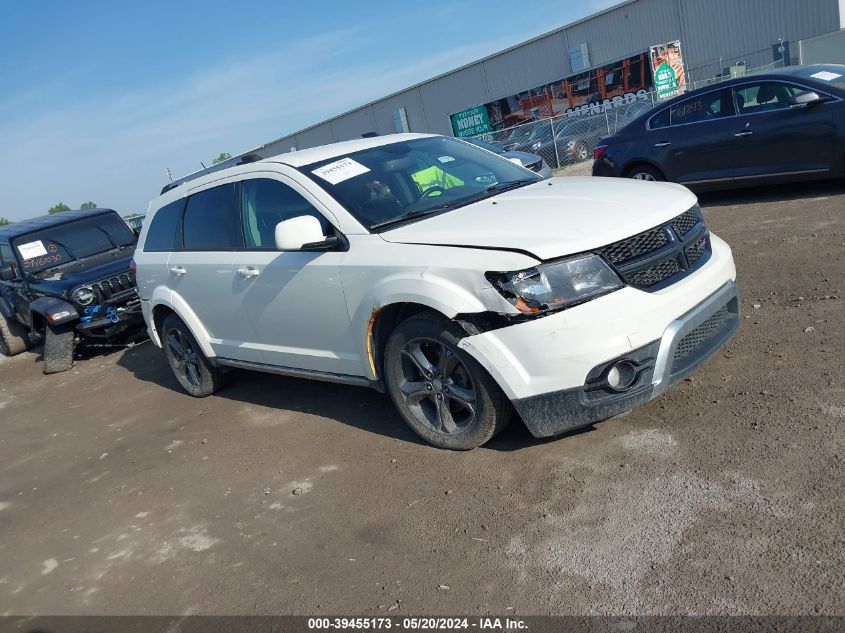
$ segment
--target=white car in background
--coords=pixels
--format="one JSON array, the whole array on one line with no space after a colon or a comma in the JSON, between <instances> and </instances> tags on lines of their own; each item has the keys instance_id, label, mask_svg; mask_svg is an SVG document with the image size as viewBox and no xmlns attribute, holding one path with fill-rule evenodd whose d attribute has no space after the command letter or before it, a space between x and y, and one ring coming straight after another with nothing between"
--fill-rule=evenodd
<instances>
[{"instance_id":1,"label":"white car in background","mask_svg":"<svg viewBox=\"0 0 845 633\"><path fill-rule=\"evenodd\" d=\"M289 153L183 179L151 203L135 255L137 282L151 339L164 350L177 380L191 396L208 396L223 386L225 369L235 367L372 387L389 393L402 417L415 432L435 446L467 450L486 442L506 426L515 409L535 437L552 436L623 413L651 399L694 370L730 338L739 324L734 262L728 245L707 230L693 194L677 185L583 178L544 180L507 160L454 139L429 135L407 134L356 140Z\"/></svg>"}]
</instances>

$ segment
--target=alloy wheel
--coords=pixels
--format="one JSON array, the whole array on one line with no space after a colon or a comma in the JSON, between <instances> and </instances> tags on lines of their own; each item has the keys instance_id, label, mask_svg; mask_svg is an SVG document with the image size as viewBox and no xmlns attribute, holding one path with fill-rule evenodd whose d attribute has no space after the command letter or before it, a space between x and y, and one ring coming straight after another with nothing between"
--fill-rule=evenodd
<instances>
[{"instance_id":1,"label":"alloy wheel","mask_svg":"<svg viewBox=\"0 0 845 633\"><path fill-rule=\"evenodd\" d=\"M401 350L400 394L413 416L431 430L448 435L458 435L474 424L477 410L477 396L475 386L466 367L455 352L442 342L427 338L416 338L407 342Z\"/></svg>"},{"instance_id":2,"label":"alloy wheel","mask_svg":"<svg viewBox=\"0 0 845 633\"><path fill-rule=\"evenodd\" d=\"M656 180L652 174L645 172L637 172L632 175L633 179L645 181L650 181L654 182Z\"/></svg>"},{"instance_id":3,"label":"alloy wheel","mask_svg":"<svg viewBox=\"0 0 845 633\"><path fill-rule=\"evenodd\" d=\"M176 370L190 385L196 387L201 387L201 372L199 356L190 341L180 329L172 329L168 332L167 339L167 345Z\"/></svg>"}]
</instances>

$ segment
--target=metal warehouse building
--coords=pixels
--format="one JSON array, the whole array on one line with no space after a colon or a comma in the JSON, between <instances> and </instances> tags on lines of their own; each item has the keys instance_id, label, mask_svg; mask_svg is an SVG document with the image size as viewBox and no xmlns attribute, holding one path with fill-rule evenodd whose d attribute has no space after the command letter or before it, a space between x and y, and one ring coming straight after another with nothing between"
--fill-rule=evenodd
<instances>
[{"instance_id":1,"label":"metal warehouse building","mask_svg":"<svg viewBox=\"0 0 845 633\"><path fill-rule=\"evenodd\" d=\"M553 82L643 54L651 46L679 40L682 46L687 84L706 81L725 74L738 65L752 69L779 63L845 62L845 0L628 0L608 9L552 31L300 131L271 142L251 152L266 156L372 134L386 134L402 131L454 134L451 115L479 105L505 99Z\"/></svg>"}]
</instances>

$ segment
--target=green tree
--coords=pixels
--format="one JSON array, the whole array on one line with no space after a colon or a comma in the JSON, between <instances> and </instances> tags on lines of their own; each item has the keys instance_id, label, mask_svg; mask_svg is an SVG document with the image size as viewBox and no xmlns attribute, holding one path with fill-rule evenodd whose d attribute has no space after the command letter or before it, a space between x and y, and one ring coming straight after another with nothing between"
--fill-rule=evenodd
<instances>
[{"instance_id":1,"label":"green tree","mask_svg":"<svg viewBox=\"0 0 845 633\"><path fill-rule=\"evenodd\" d=\"M93 209L97 208L97 204L96 203L91 201L86 201L88 202L85 202L80 205L80 209Z\"/></svg>"},{"instance_id":2,"label":"green tree","mask_svg":"<svg viewBox=\"0 0 845 633\"><path fill-rule=\"evenodd\" d=\"M49 209L48 212L50 214L54 214L67 211L71 209L65 204L60 202Z\"/></svg>"},{"instance_id":3,"label":"green tree","mask_svg":"<svg viewBox=\"0 0 845 633\"><path fill-rule=\"evenodd\" d=\"M10 224L12 223L5 217L0 217L0 226L6 226Z\"/></svg>"},{"instance_id":4,"label":"green tree","mask_svg":"<svg viewBox=\"0 0 845 633\"><path fill-rule=\"evenodd\" d=\"M217 164L229 159L233 157L228 153L223 152L225 153L220 153L220 155L212 161L212 164Z\"/></svg>"}]
</instances>

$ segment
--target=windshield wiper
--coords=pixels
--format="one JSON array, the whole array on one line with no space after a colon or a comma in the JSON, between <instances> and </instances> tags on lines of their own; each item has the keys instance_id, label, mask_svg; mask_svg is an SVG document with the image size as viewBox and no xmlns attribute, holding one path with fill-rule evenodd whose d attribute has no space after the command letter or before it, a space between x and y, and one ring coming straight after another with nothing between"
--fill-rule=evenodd
<instances>
[{"instance_id":1,"label":"windshield wiper","mask_svg":"<svg viewBox=\"0 0 845 633\"><path fill-rule=\"evenodd\" d=\"M65 249L68 255L74 259L74 260L78 260L79 258L67 245L52 238L53 237L48 237L47 240L60 247Z\"/></svg>"},{"instance_id":2,"label":"windshield wiper","mask_svg":"<svg viewBox=\"0 0 845 633\"><path fill-rule=\"evenodd\" d=\"M374 230L398 223L413 219L422 217L431 214L448 207L452 205L444 204L431 208L420 210L415 210L386 221L381 222L370 226L370 230Z\"/></svg>"},{"instance_id":3,"label":"windshield wiper","mask_svg":"<svg viewBox=\"0 0 845 633\"><path fill-rule=\"evenodd\" d=\"M499 182L487 187L486 192L493 193L499 193L524 186L538 181L538 179L530 178L532 179L521 179L513 181L503 182Z\"/></svg>"}]
</instances>

